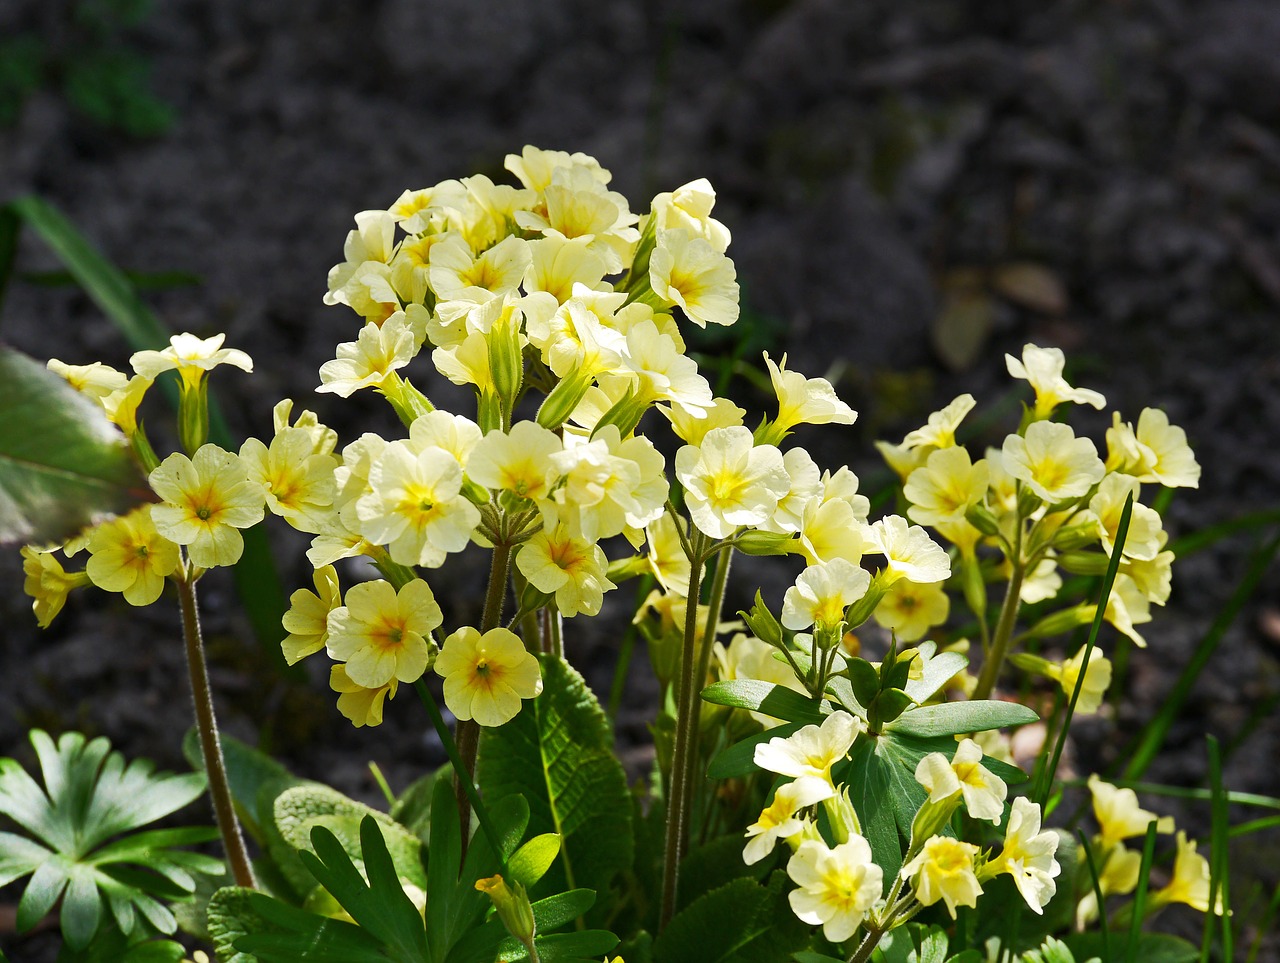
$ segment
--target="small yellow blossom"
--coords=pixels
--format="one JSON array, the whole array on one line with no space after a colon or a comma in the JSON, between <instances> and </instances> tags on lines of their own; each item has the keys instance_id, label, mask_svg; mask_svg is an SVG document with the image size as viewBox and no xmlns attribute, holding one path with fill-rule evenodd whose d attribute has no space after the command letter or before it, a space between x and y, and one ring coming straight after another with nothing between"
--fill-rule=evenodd
<instances>
[{"instance_id":1,"label":"small yellow blossom","mask_svg":"<svg viewBox=\"0 0 1280 963\"><path fill-rule=\"evenodd\" d=\"M253 362L242 350L221 348L226 334L219 334L207 339L201 339L189 333L185 333L172 336L170 346L160 351L146 350L134 353L129 361L137 374L153 380L164 371L176 369L187 388L197 387L209 370L221 364L229 364L247 372L253 372Z\"/></svg>"},{"instance_id":2,"label":"small yellow blossom","mask_svg":"<svg viewBox=\"0 0 1280 963\"><path fill-rule=\"evenodd\" d=\"M51 552L38 551L30 546L21 548L24 574L24 592L33 599L33 609L40 627L47 628L65 605L67 595L74 589L91 583L86 572L67 572Z\"/></svg>"},{"instance_id":3,"label":"small yellow blossom","mask_svg":"<svg viewBox=\"0 0 1280 963\"><path fill-rule=\"evenodd\" d=\"M109 395L124 388L128 381L126 375L107 365L100 362L94 362L86 366L70 365L56 359L50 359L47 363L47 368L64 379L79 392L100 403Z\"/></svg>"},{"instance_id":4,"label":"small yellow blossom","mask_svg":"<svg viewBox=\"0 0 1280 963\"><path fill-rule=\"evenodd\" d=\"M818 633L831 632L842 623L847 607L864 596L870 585L870 575L866 570L843 559L835 559L827 563L821 563L807 567L786 591L780 620L787 629L800 630L816 625Z\"/></svg>"},{"instance_id":5,"label":"small yellow blossom","mask_svg":"<svg viewBox=\"0 0 1280 963\"><path fill-rule=\"evenodd\" d=\"M950 598L939 583L920 584L906 580L901 580L891 585L872 614L879 625L892 630L900 641L913 642L923 638L930 628L944 623L949 615Z\"/></svg>"},{"instance_id":6,"label":"small yellow blossom","mask_svg":"<svg viewBox=\"0 0 1280 963\"><path fill-rule=\"evenodd\" d=\"M837 710L827 717L821 725L807 725L788 737L776 737L754 747L754 764L762 769L795 778L813 776L830 782L831 767L846 756L862 729L861 720L842 710Z\"/></svg>"},{"instance_id":7,"label":"small yellow blossom","mask_svg":"<svg viewBox=\"0 0 1280 963\"><path fill-rule=\"evenodd\" d=\"M191 563L201 568L230 565L238 561L243 551L243 540L239 530L257 524L264 516L265 493L261 485L249 479L245 466L238 456L207 443L190 459L180 453L171 454L150 475L151 486L165 502L152 508L152 519L159 534L173 542L186 546Z\"/></svg>"},{"instance_id":8,"label":"small yellow blossom","mask_svg":"<svg viewBox=\"0 0 1280 963\"><path fill-rule=\"evenodd\" d=\"M912 881L916 898L926 907L943 900L951 917L956 918L956 906L976 907L978 897L983 891L975 872L974 861L979 852L979 847L950 837L932 836L924 845L920 853L900 870L901 877Z\"/></svg>"},{"instance_id":9,"label":"small yellow blossom","mask_svg":"<svg viewBox=\"0 0 1280 963\"><path fill-rule=\"evenodd\" d=\"M926 425L907 434L902 442L901 449L908 451L923 449L919 457L926 455L935 449L944 449L955 445L955 433L965 417L977 404L972 394L965 393L958 396L944 408L929 415ZM882 453L887 457L889 453L882 449Z\"/></svg>"},{"instance_id":10,"label":"small yellow blossom","mask_svg":"<svg viewBox=\"0 0 1280 963\"><path fill-rule=\"evenodd\" d=\"M980 460L973 464L967 450L960 446L952 446L931 452L924 466L911 472L902 492L911 504L907 512L908 517L918 524L936 526L943 523L954 523L963 521L968 510L983 500L987 492L989 477L986 461Z\"/></svg>"},{"instance_id":11,"label":"small yellow blossom","mask_svg":"<svg viewBox=\"0 0 1280 963\"><path fill-rule=\"evenodd\" d=\"M766 351L764 358L779 405L778 415L771 427L774 437L779 438L797 424L853 424L857 415L846 403L840 400L830 382L823 378L807 378L801 373L787 370L785 353L780 364L773 362Z\"/></svg>"},{"instance_id":12,"label":"small yellow blossom","mask_svg":"<svg viewBox=\"0 0 1280 963\"><path fill-rule=\"evenodd\" d=\"M1101 705L1112 678L1112 665L1098 648L1093 648L1075 710L1077 714L1086 715L1095 714ZM1059 665L1051 663L1045 669L1046 674L1060 684L1067 698L1071 698L1077 684L1083 664L1086 647L1082 647L1076 654Z\"/></svg>"},{"instance_id":13,"label":"small yellow blossom","mask_svg":"<svg viewBox=\"0 0 1280 963\"><path fill-rule=\"evenodd\" d=\"M1122 552L1123 557L1147 561L1154 559L1162 546L1162 519L1155 510L1139 502L1140 486L1135 478L1121 473L1111 473L1103 478L1089 504L1089 511L1082 520L1095 524L1102 547L1109 557L1112 553L1127 496L1133 495L1132 513Z\"/></svg>"},{"instance_id":14,"label":"small yellow blossom","mask_svg":"<svg viewBox=\"0 0 1280 963\"><path fill-rule=\"evenodd\" d=\"M368 387L380 388L391 378L396 370L408 364L415 355L415 338L403 311L392 314L381 326L370 321L363 327L355 342L345 342L338 345L336 358L323 364L320 369L321 386L316 391L333 393L345 398L360 389Z\"/></svg>"},{"instance_id":15,"label":"small yellow blossom","mask_svg":"<svg viewBox=\"0 0 1280 963\"><path fill-rule=\"evenodd\" d=\"M444 678L444 696L446 704L457 718L464 721L473 719L483 727L502 726L520 712L522 700L536 697L543 689L538 659L526 650L519 637L505 628L494 628L482 635L476 628L465 626L448 637L435 663L435 672Z\"/></svg>"},{"instance_id":16,"label":"small yellow blossom","mask_svg":"<svg viewBox=\"0 0 1280 963\"><path fill-rule=\"evenodd\" d=\"M88 545L90 557L86 565L86 572L93 583L104 590L122 593L127 602L136 606L149 605L161 596L166 578L181 564L178 546L159 535L152 520L150 506L143 507L98 526L90 534Z\"/></svg>"},{"instance_id":17,"label":"small yellow blossom","mask_svg":"<svg viewBox=\"0 0 1280 963\"><path fill-rule=\"evenodd\" d=\"M487 488L507 491L532 500L545 499L557 477L557 468L551 456L562 450L563 444L555 433L530 420L515 423L509 432L490 430L473 449L467 467L467 474L471 480Z\"/></svg>"},{"instance_id":18,"label":"small yellow blossom","mask_svg":"<svg viewBox=\"0 0 1280 963\"><path fill-rule=\"evenodd\" d=\"M1172 817L1157 817L1155 813L1143 809L1139 806L1135 792L1127 788L1118 788L1102 780L1094 773L1089 778L1087 783L1092 796L1093 811L1101 829L1100 836L1103 847L1108 849L1124 839L1145 834L1150 823L1156 820L1158 832L1171 833L1175 829Z\"/></svg>"},{"instance_id":19,"label":"small yellow blossom","mask_svg":"<svg viewBox=\"0 0 1280 963\"><path fill-rule=\"evenodd\" d=\"M885 555L886 566L878 576L886 587L903 578L921 584L945 581L950 575L950 561L945 551L918 525L909 525L906 519L896 515L888 515L867 528L868 542L867 551Z\"/></svg>"},{"instance_id":20,"label":"small yellow blossom","mask_svg":"<svg viewBox=\"0 0 1280 963\"><path fill-rule=\"evenodd\" d=\"M1105 405L1105 398L1094 390L1074 388L1061 376L1065 366L1065 357L1060 348L1042 348L1029 343L1024 345L1021 361L1006 353L1006 362L1009 374L1015 378L1029 381L1036 393L1035 418L1044 419L1061 403L1068 402L1090 405L1099 410Z\"/></svg>"},{"instance_id":21,"label":"small yellow blossom","mask_svg":"<svg viewBox=\"0 0 1280 963\"><path fill-rule=\"evenodd\" d=\"M808 840L803 842L788 862L787 873L798 886L788 896L791 907L801 921L814 925L822 924L824 938L836 944L850 938L882 895L883 871L873 860L869 843L861 835L852 835L847 842L830 849L822 841Z\"/></svg>"},{"instance_id":22,"label":"small yellow blossom","mask_svg":"<svg viewBox=\"0 0 1280 963\"><path fill-rule=\"evenodd\" d=\"M765 807L757 821L748 827L745 834L748 841L744 849L743 858L747 865L755 864L770 854L779 840L784 841L804 832L806 820L798 815L800 811L834 795L835 789L826 781L815 777L802 777L778 787L770 804Z\"/></svg>"},{"instance_id":23,"label":"small yellow blossom","mask_svg":"<svg viewBox=\"0 0 1280 963\"><path fill-rule=\"evenodd\" d=\"M664 303L679 305L692 322L703 328L709 323L731 325L739 319L739 289L733 262L703 237L695 236L687 229L678 228L662 232L651 256L649 278L653 291Z\"/></svg>"},{"instance_id":24,"label":"small yellow blossom","mask_svg":"<svg viewBox=\"0 0 1280 963\"><path fill-rule=\"evenodd\" d=\"M327 616L327 649L331 659L346 663L346 671L352 682L366 688L378 688L392 681L413 682L421 677L430 664L432 651L431 632L443 622L442 613L427 582L416 578L397 591L390 583L380 580L358 584L347 592L345 605L333 609Z\"/></svg>"},{"instance_id":25,"label":"small yellow blossom","mask_svg":"<svg viewBox=\"0 0 1280 963\"><path fill-rule=\"evenodd\" d=\"M1003 467L1010 475L1025 482L1038 497L1051 504L1083 496L1104 477L1105 468L1091 439L1076 437L1069 425L1051 422L1035 422L1028 427L1025 436L1009 435L1002 446Z\"/></svg>"},{"instance_id":26,"label":"small yellow blossom","mask_svg":"<svg viewBox=\"0 0 1280 963\"><path fill-rule=\"evenodd\" d=\"M153 383L152 379L136 374L121 388L110 393L102 399L102 404L108 419L122 430L130 438L137 432L137 415L138 409L146 393Z\"/></svg>"},{"instance_id":27,"label":"small yellow blossom","mask_svg":"<svg viewBox=\"0 0 1280 963\"><path fill-rule=\"evenodd\" d=\"M557 608L567 618L581 613L597 615L602 605L604 593L617 587L606 577L608 561L603 551L597 544L572 536L564 525L560 524L549 530L545 527L522 545L515 559L517 567L533 586L542 592L555 595Z\"/></svg>"},{"instance_id":28,"label":"small yellow blossom","mask_svg":"<svg viewBox=\"0 0 1280 963\"><path fill-rule=\"evenodd\" d=\"M705 417L698 417L696 413L679 407L668 408L660 406L658 408L671 422L675 434L688 445L700 446L708 432L717 428L737 427L742 425L746 411L726 398L714 398L711 407L705 410Z\"/></svg>"},{"instance_id":29,"label":"small yellow blossom","mask_svg":"<svg viewBox=\"0 0 1280 963\"><path fill-rule=\"evenodd\" d=\"M291 665L326 647L328 639L328 615L342 604L339 582L337 572L330 563L315 570L313 578L316 589L314 593L306 589L297 589L290 597L290 608L282 618L282 626L290 634L280 643L286 662Z\"/></svg>"},{"instance_id":30,"label":"small yellow blossom","mask_svg":"<svg viewBox=\"0 0 1280 963\"><path fill-rule=\"evenodd\" d=\"M337 703L338 711L356 727L381 725L383 717L384 700L395 697L400 682L394 678L384 685L368 688L360 685L351 680L344 665L336 664L331 667L330 688L340 694Z\"/></svg>"},{"instance_id":31,"label":"small yellow blossom","mask_svg":"<svg viewBox=\"0 0 1280 963\"><path fill-rule=\"evenodd\" d=\"M1210 868L1208 860L1197 852L1197 842L1188 839L1184 831L1177 831L1177 851L1173 874L1168 884L1151 895L1151 904L1153 908L1175 903L1183 903L1203 913L1210 912ZM1213 912L1217 915L1223 914L1222 894L1220 889L1216 896Z\"/></svg>"},{"instance_id":32,"label":"small yellow blossom","mask_svg":"<svg viewBox=\"0 0 1280 963\"><path fill-rule=\"evenodd\" d=\"M307 428L295 427L276 432L269 447L257 438L249 438L241 445L240 456L251 480L262 486L266 494L266 506L274 514L281 516L294 528L315 535L322 530L331 514L335 491L334 472L340 463L333 454L316 454L313 434Z\"/></svg>"},{"instance_id":33,"label":"small yellow blossom","mask_svg":"<svg viewBox=\"0 0 1280 963\"><path fill-rule=\"evenodd\" d=\"M787 494L790 483L781 452L772 445L754 446L751 431L744 427L729 427L709 431L699 446L686 445L677 452L675 468L677 477L685 487L686 503L695 525L712 538L727 538L739 527L762 524L772 516L779 500Z\"/></svg>"},{"instance_id":34,"label":"small yellow blossom","mask_svg":"<svg viewBox=\"0 0 1280 963\"><path fill-rule=\"evenodd\" d=\"M1157 482L1167 487L1198 487L1201 469L1186 439L1186 433L1182 428L1171 425L1167 415L1160 409L1146 408L1140 415L1136 431L1136 440L1144 456L1137 480Z\"/></svg>"},{"instance_id":35,"label":"small yellow blossom","mask_svg":"<svg viewBox=\"0 0 1280 963\"><path fill-rule=\"evenodd\" d=\"M1061 866L1054 858L1060 841L1058 835L1051 831L1041 832L1041 807L1022 796L1013 801L1006 829L1005 841L1001 852L984 866L981 876L984 880L1000 873L1010 874L1023 897L1034 912L1041 914L1056 892L1055 877L1061 874Z\"/></svg>"},{"instance_id":36,"label":"small yellow blossom","mask_svg":"<svg viewBox=\"0 0 1280 963\"><path fill-rule=\"evenodd\" d=\"M730 243L731 235L727 227L710 215L715 203L715 192L710 182L704 177L683 185L672 192L660 193L654 196L651 206L655 226L658 231L665 231L681 228L688 230L692 235L702 237L708 241L717 252L724 253Z\"/></svg>"},{"instance_id":37,"label":"small yellow blossom","mask_svg":"<svg viewBox=\"0 0 1280 963\"><path fill-rule=\"evenodd\" d=\"M965 738L959 745L950 763L941 752L930 753L922 758L915 771L915 779L929 792L929 802L939 803L951 798L957 793L961 794L970 816L998 823L1002 817L1008 787L1000 778L981 765L983 754L981 747L971 739Z\"/></svg>"}]
</instances>

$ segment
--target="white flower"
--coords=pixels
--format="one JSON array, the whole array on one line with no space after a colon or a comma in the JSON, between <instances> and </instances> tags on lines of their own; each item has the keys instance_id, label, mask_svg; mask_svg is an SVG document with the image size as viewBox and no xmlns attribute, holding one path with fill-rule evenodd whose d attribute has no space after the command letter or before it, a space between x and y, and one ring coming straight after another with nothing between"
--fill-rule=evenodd
<instances>
[{"instance_id":1,"label":"white flower","mask_svg":"<svg viewBox=\"0 0 1280 963\"><path fill-rule=\"evenodd\" d=\"M772 851L779 840L785 840L804 832L806 821L797 815L800 810L829 798L835 794L834 788L824 780L813 777L803 777L779 787L770 803L761 813L759 819L746 830L747 843L743 854L744 862L751 865L765 858Z\"/></svg>"},{"instance_id":2,"label":"white flower","mask_svg":"<svg viewBox=\"0 0 1280 963\"><path fill-rule=\"evenodd\" d=\"M942 802L960 792L970 815L974 818L999 822L1007 792L1006 784L982 765L983 753L981 748L973 739L965 738L959 745L950 763L941 752L930 753L922 758L916 769L915 778L929 793L930 802Z\"/></svg>"},{"instance_id":3,"label":"white flower","mask_svg":"<svg viewBox=\"0 0 1280 963\"><path fill-rule=\"evenodd\" d=\"M782 359L781 365L775 364L765 352L764 358L779 405L779 412L773 426L775 432L785 432L797 424L853 424L858 414L837 396L834 388L825 378L806 378L803 374L786 370L786 354Z\"/></svg>"},{"instance_id":4,"label":"white flower","mask_svg":"<svg viewBox=\"0 0 1280 963\"><path fill-rule=\"evenodd\" d=\"M650 260L650 282L654 293L666 303L679 305L693 322L703 328L708 323L730 325L737 321L739 314L739 289L733 262L702 237L694 237L686 228L661 232Z\"/></svg>"},{"instance_id":5,"label":"white flower","mask_svg":"<svg viewBox=\"0 0 1280 963\"><path fill-rule=\"evenodd\" d=\"M781 618L782 624L788 629L801 630L815 624L821 629L832 630L842 622L847 607L865 595L870 585L870 575L866 570L843 559L837 559L807 567L785 594Z\"/></svg>"},{"instance_id":6,"label":"white flower","mask_svg":"<svg viewBox=\"0 0 1280 963\"><path fill-rule=\"evenodd\" d=\"M999 873L1009 873L1023 897L1034 912L1040 914L1056 892L1055 878L1061 873L1061 867L1054 857L1059 844L1059 836L1052 831L1041 832L1041 807L1022 796L1014 800L1007 824L1004 845L1000 853L986 864L983 871L984 879Z\"/></svg>"},{"instance_id":7,"label":"white flower","mask_svg":"<svg viewBox=\"0 0 1280 963\"><path fill-rule=\"evenodd\" d=\"M944 581L950 576L950 561L945 551L919 526L909 526L907 520L898 515L890 515L876 522L867 529L870 543L867 550L885 555L887 563L880 576L887 586L902 578L921 584Z\"/></svg>"},{"instance_id":8,"label":"white flower","mask_svg":"<svg viewBox=\"0 0 1280 963\"><path fill-rule=\"evenodd\" d=\"M345 398L361 388L381 386L395 370L407 365L415 355L415 338L402 311L392 315L380 326L372 322L367 323L358 335L357 341L338 344L336 359L326 362L320 369L321 385L316 392L331 392Z\"/></svg>"}]
</instances>

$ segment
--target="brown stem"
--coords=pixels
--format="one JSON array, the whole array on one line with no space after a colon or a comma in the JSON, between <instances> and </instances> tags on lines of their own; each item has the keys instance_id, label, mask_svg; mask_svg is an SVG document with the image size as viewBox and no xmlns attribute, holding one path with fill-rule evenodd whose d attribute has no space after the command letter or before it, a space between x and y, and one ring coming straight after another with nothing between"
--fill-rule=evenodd
<instances>
[{"instance_id":1,"label":"brown stem","mask_svg":"<svg viewBox=\"0 0 1280 963\"><path fill-rule=\"evenodd\" d=\"M179 589L190 684L195 708L196 724L209 785L209 791L217 823L236 884L243 887L257 888L242 832L235 814L225 763L219 739L200 626L194 577L176 579Z\"/></svg>"}]
</instances>

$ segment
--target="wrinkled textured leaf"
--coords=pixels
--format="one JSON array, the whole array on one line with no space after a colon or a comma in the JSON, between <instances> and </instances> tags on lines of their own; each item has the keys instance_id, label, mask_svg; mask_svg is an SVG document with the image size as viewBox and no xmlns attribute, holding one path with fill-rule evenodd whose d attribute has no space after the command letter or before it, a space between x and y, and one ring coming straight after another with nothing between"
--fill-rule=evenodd
<instances>
[{"instance_id":1,"label":"wrinkled textured leaf","mask_svg":"<svg viewBox=\"0 0 1280 963\"><path fill-rule=\"evenodd\" d=\"M786 905L784 892L791 887L784 874L775 874L777 885L766 887L750 879L739 879L698 898L686 909L676 915L658 937L653 946L653 963L786 963L808 939L809 927L799 921Z\"/></svg>"},{"instance_id":2,"label":"wrinkled textured leaf","mask_svg":"<svg viewBox=\"0 0 1280 963\"><path fill-rule=\"evenodd\" d=\"M488 798L522 795L530 809L529 831L536 834L551 832L561 834L561 856L537 888L542 894L587 886L601 895L594 912L599 912L614 875L630 867L633 854L632 808L625 775L613 751L613 735L603 711L579 674L560 658L545 657L542 661L543 694L525 704L519 715L502 727L482 732L478 781Z\"/></svg>"},{"instance_id":3,"label":"wrinkled textured leaf","mask_svg":"<svg viewBox=\"0 0 1280 963\"><path fill-rule=\"evenodd\" d=\"M84 528L153 498L123 434L107 420L101 408L35 361L11 349L0 347L0 543L50 543L64 541Z\"/></svg>"}]
</instances>

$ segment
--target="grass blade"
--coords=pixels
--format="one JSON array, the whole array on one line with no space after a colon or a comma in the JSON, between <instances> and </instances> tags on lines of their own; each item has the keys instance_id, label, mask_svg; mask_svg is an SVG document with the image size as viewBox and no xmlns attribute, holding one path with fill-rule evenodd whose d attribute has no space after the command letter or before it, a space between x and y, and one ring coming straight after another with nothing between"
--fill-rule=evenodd
<instances>
[{"instance_id":1,"label":"grass blade","mask_svg":"<svg viewBox=\"0 0 1280 963\"><path fill-rule=\"evenodd\" d=\"M1133 903L1125 959L1133 961L1139 960L1136 952L1142 926L1146 913L1146 904L1150 880L1150 871L1153 863L1158 821L1153 819L1147 827L1144 843L1137 887Z\"/></svg>"},{"instance_id":2,"label":"grass blade","mask_svg":"<svg viewBox=\"0 0 1280 963\"><path fill-rule=\"evenodd\" d=\"M1085 646L1083 661L1058 731L1050 761L1043 771L1043 786L1038 780L1032 798L1043 805L1051 787L1061 758L1070 724L1086 678L1091 657L1117 574L1133 510L1133 496L1131 492L1126 500L1118 525L1111 557L1102 584L1095 614Z\"/></svg>"},{"instance_id":3,"label":"grass blade","mask_svg":"<svg viewBox=\"0 0 1280 963\"><path fill-rule=\"evenodd\" d=\"M1199 677L1242 608L1251 597L1280 548L1280 536L1276 536L1254 552L1244 575L1232 596L1216 618L1156 715L1144 728L1137 739L1123 776L1128 779L1139 779L1148 768L1162 745L1169 730Z\"/></svg>"},{"instance_id":4,"label":"grass blade","mask_svg":"<svg viewBox=\"0 0 1280 963\"><path fill-rule=\"evenodd\" d=\"M1101 888L1100 877L1096 864L1092 846L1089 842L1083 831L1076 831L1085 854L1092 887L1098 906L1099 922L1103 951L1103 957L1108 960L1112 959L1110 947L1110 933L1104 895Z\"/></svg>"},{"instance_id":5,"label":"grass blade","mask_svg":"<svg viewBox=\"0 0 1280 963\"><path fill-rule=\"evenodd\" d=\"M1252 944L1246 963L1256 963L1262 944L1264 936L1270 932L1272 922L1280 908L1280 884L1275 890L1269 903L1262 917L1258 923L1256 935Z\"/></svg>"},{"instance_id":6,"label":"grass blade","mask_svg":"<svg viewBox=\"0 0 1280 963\"><path fill-rule=\"evenodd\" d=\"M1220 899L1222 907L1221 922L1222 958L1227 961L1234 958L1234 944L1230 913L1229 890L1229 821L1228 804L1222 781L1222 760L1218 740L1211 735L1207 737L1210 785L1212 795L1211 812L1209 911L1205 915L1205 937L1202 946L1202 959L1206 959L1211 944L1215 911Z\"/></svg>"}]
</instances>

